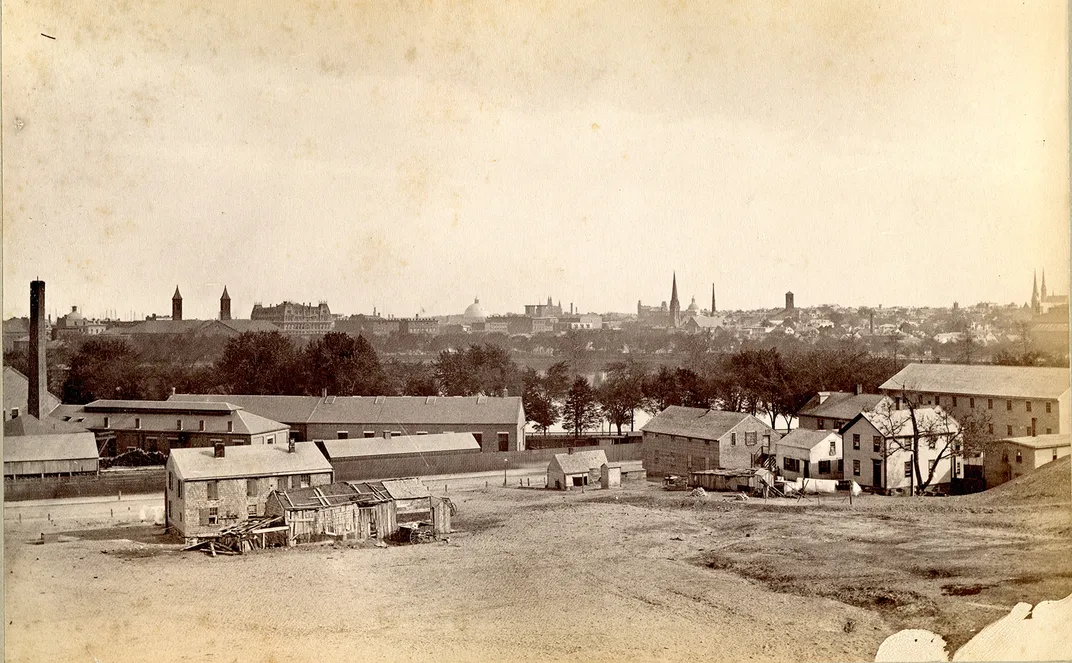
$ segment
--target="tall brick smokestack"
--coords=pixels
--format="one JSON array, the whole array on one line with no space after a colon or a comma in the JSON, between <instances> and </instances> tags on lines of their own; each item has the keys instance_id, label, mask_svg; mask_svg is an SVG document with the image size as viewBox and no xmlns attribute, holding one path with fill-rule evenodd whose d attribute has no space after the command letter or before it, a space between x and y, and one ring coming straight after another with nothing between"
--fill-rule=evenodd
<instances>
[{"instance_id":1,"label":"tall brick smokestack","mask_svg":"<svg viewBox=\"0 0 1072 663\"><path fill-rule=\"evenodd\" d=\"M29 352L28 362L29 366L29 372L28 379L29 383L28 406L29 414L37 418L42 418L42 406L46 402L47 384L46 348L46 332L47 328L45 316L45 281L32 281L30 291Z\"/></svg>"}]
</instances>

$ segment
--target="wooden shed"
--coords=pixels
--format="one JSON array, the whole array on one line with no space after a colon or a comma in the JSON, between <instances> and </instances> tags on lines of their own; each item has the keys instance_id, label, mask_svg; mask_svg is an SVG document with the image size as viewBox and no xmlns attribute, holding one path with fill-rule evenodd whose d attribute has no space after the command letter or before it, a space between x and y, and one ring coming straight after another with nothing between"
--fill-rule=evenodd
<instances>
[{"instance_id":1,"label":"wooden shed","mask_svg":"<svg viewBox=\"0 0 1072 663\"><path fill-rule=\"evenodd\" d=\"M707 470L690 472L688 485L691 489L698 487L710 491L762 492L765 486L773 485L773 475L768 470L761 468L751 468L747 469L723 470Z\"/></svg>"},{"instance_id":2,"label":"wooden shed","mask_svg":"<svg viewBox=\"0 0 1072 663\"><path fill-rule=\"evenodd\" d=\"M50 417L40 420L30 415L23 415L4 422L3 459L5 477L42 476L68 476L78 474L96 474L100 465L94 434L80 427Z\"/></svg>"},{"instance_id":3,"label":"wooden shed","mask_svg":"<svg viewBox=\"0 0 1072 663\"><path fill-rule=\"evenodd\" d=\"M349 483L334 483L321 486L285 491L275 491L269 495L265 508L265 516L282 516L287 527L287 544L291 546L302 543L334 539L354 540L383 539L392 536L398 528L394 502L384 493L363 493Z\"/></svg>"}]
</instances>

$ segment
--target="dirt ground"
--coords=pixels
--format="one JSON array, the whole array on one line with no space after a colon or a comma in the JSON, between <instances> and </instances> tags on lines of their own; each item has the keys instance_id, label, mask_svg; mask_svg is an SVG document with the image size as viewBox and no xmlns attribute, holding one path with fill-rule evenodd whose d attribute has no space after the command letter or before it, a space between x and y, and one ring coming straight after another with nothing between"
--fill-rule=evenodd
<instances>
[{"instance_id":1,"label":"dirt ground","mask_svg":"<svg viewBox=\"0 0 1072 663\"><path fill-rule=\"evenodd\" d=\"M150 525L119 526L52 508L49 522L5 520L5 658L12 661L93 660L259 661L354 660L584 660L872 660L881 640L901 628L924 627L944 636L953 649L1019 602L1058 599L1072 593L1072 531L1067 462L1052 482L1065 492L1029 487L958 498L857 498L851 506L845 498L735 501L723 493L697 498L641 483L621 490L562 493L500 485L450 493L460 510L450 541L416 546L319 545L216 558L180 552ZM35 545L41 531L62 534L59 542Z\"/></svg>"}]
</instances>

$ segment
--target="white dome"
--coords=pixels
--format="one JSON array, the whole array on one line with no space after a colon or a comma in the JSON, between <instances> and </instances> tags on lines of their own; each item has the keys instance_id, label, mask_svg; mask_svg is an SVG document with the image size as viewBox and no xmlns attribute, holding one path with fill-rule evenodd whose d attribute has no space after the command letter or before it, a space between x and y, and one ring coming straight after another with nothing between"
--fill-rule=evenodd
<instances>
[{"instance_id":1,"label":"white dome","mask_svg":"<svg viewBox=\"0 0 1072 663\"><path fill-rule=\"evenodd\" d=\"M80 321L84 319L82 315L78 311L76 306L72 306L72 311L65 316L66 320L69 322Z\"/></svg>"},{"instance_id":2,"label":"white dome","mask_svg":"<svg viewBox=\"0 0 1072 663\"><path fill-rule=\"evenodd\" d=\"M687 309L688 312L698 312L699 308L694 297L693 296L691 302Z\"/></svg>"},{"instance_id":3,"label":"white dome","mask_svg":"<svg viewBox=\"0 0 1072 663\"><path fill-rule=\"evenodd\" d=\"M483 320L487 318L487 315L477 297L474 301L474 303L468 306L463 314L466 319L476 319Z\"/></svg>"}]
</instances>

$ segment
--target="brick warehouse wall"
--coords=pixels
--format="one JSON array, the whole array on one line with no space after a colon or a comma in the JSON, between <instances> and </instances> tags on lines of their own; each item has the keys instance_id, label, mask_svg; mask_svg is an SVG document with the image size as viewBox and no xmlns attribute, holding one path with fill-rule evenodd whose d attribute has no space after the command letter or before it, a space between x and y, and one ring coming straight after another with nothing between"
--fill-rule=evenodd
<instances>
[{"instance_id":1,"label":"brick warehouse wall","mask_svg":"<svg viewBox=\"0 0 1072 663\"><path fill-rule=\"evenodd\" d=\"M166 484L166 474L163 467L144 468L102 471L100 475L65 477L51 477L43 479L29 478L4 481L4 501L12 501L81 497L114 496L120 494L147 494L161 492Z\"/></svg>"}]
</instances>

